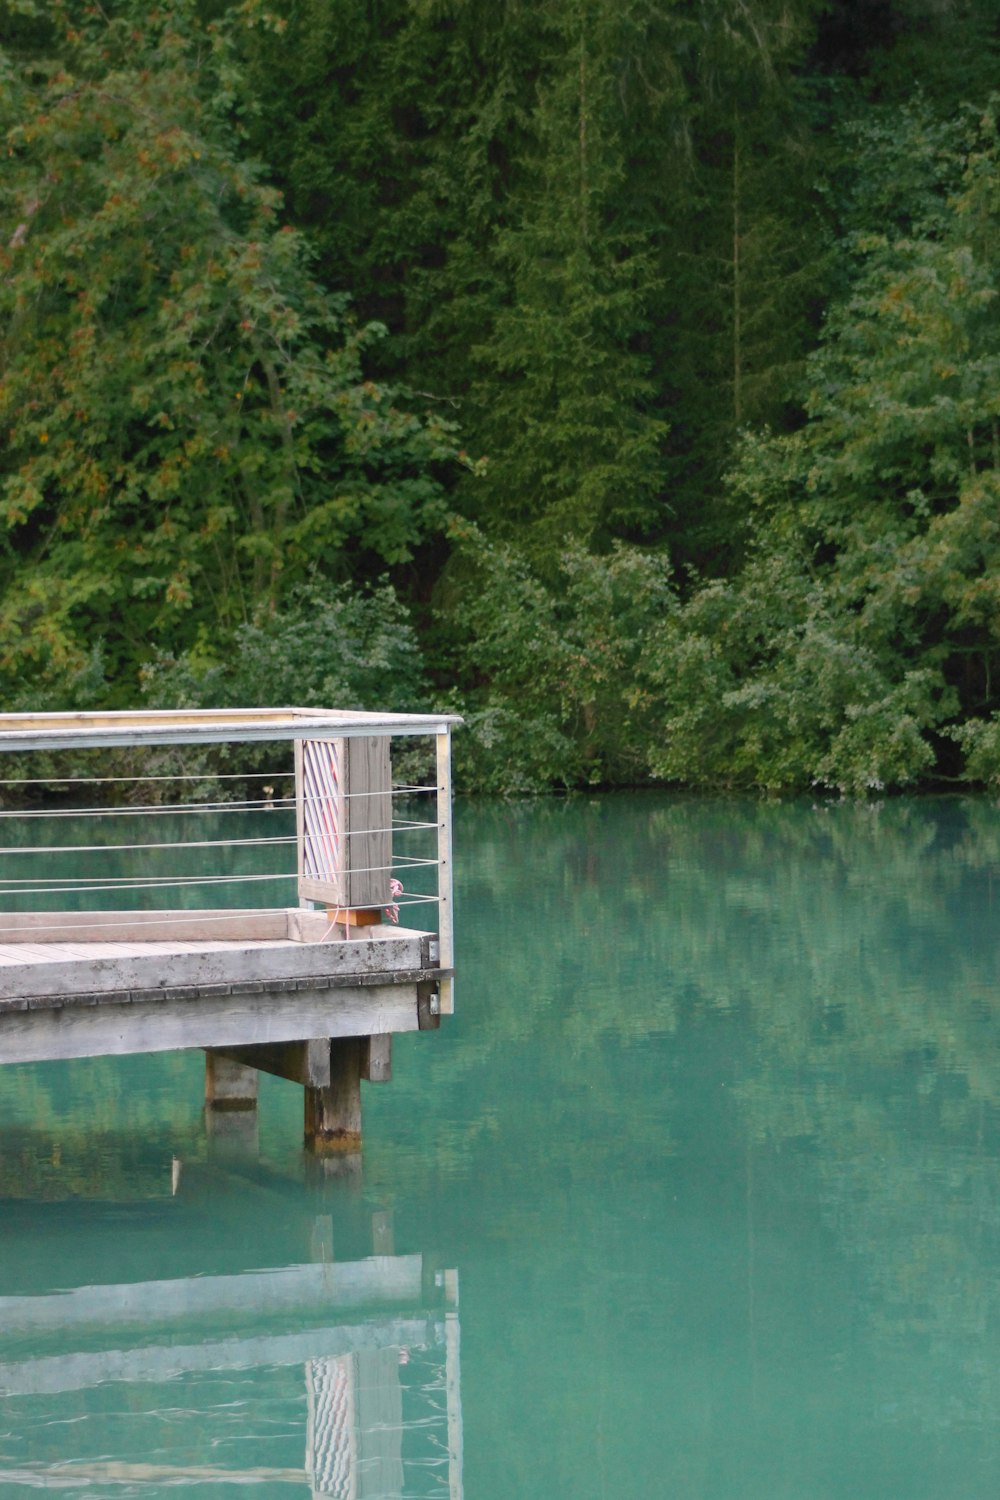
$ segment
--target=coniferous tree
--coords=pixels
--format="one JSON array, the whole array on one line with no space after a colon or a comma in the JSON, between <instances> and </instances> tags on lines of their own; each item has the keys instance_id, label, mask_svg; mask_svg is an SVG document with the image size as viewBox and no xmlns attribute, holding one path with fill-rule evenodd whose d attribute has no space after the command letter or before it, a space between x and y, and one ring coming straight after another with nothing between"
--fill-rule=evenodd
<instances>
[{"instance_id":1,"label":"coniferous tree","mask_svg":"<svg viewBox=\"0 0 1000 1500\"><path fill-rule=\"evenodd\" d=\"M910 783L931 771L952 772L955 740L970 754L969 775L997 775L1000 536L1000 292L996 272L1000 201L1000 145L995 108L976 121L942 125L920 107L864 132L869 177L858 203L858 226L847 240L854 272L848 291L830 309L822 345L809 361L808 424L795 435L747 441L732 481L751 520L747 561L736 577L704 587L672 615L657 646L666 734L653 762L662 773L689 779L782 786L815 782L853 792Z\"/></svg>"},{"instance_id":2,"label":"coniferous tree","mask_svg":"<svg viewBox=\"0 0 1000 1500\"><path fill-rule=\"evenodd\" d=\"M635 8L598 0L564 0L553 26L558 64L539 92L514 223L499 235L496 253L509 278L509 301L496 312L478 347L479 375L473 394L485 413L477 427L484 449L496 458L480 488L479 507L488 526L518 540L536 560L554 557L567 537L599 547L627 531L656 532L661 504L662 448L668 426L658 408L650 358L645 349L656 289L656 274L646 232L620 212L628 156L619 79Z\"/></svg>"},{"instance_id":3,"label":"coniferous tree","mask_svg":"<svg viewBox=\"0 0 1000 1500\"><path fill-rule=\"evenodd\" d=\"M775 4L759 3L686 6L689 22L680 53L685 92L685 153L677 168L676 208L656 242L665 285L655 347L658 377L668 392L673 434L667 457L667 485L674 517L667 536L677 560L719 575L737 560L739 520L726 502L722 480L742 428L766 424L781 428L796 421L796 385L813 338L817 308L825 288L824 225L813 188L822 163L811 129L815 115L799 75L815 33L818 5L812 0Z\"/></svg>"}]
</instances>

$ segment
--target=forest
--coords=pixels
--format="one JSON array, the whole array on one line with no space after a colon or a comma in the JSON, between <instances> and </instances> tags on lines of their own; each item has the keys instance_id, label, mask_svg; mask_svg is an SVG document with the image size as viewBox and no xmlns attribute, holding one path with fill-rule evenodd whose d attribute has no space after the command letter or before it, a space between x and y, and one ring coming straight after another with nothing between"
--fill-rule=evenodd
<instances>
[{"instance_id":1,"label":"forest","mask_svg":"<svg viewBox=\"0 0 1000 1500\"><path fill-rule=\"evenodd\" d=\"M905 787L1000 784L1000 100L1000 16L987 0L0 0L0 701L5 711L277 703L460 711L455 770L464 790L500 794L642 784L862 795Z\"/></svg>"}]
</instances>

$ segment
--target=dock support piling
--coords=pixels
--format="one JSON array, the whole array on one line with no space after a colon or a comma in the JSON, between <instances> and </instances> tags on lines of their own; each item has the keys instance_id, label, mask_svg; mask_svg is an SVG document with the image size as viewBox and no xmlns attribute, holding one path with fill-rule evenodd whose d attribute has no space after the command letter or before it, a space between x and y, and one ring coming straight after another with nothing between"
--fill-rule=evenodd
<instances>
[{"instance_id":1,"label":"dock support piling","mask_svg":"<svg viewBox=\"0 0 1000 1500\"><path fill-rule=\"evenodd\" d=\"M362 1078L371 1083L382 1083L391 1081L392 1073L392 1037L391 1033L372 1035L362 1039L363 1043L361 1060Z\"/></svg>"},{"instance_id":2,"label":"dock support piling","mask_svg":"<svg viewBox=\"0 0 1000 1500\"><path fill-rule=\"evenodd\" d=\"M247 1111L256 1109L258 1092L258 1074L255 1068L243 1064L210 1049L206 1049L205 1092L206 1109L218 1111Z\"/></svg>"},{"instance_id":3,"label":"dock support piling","mask_svg":"<svg viewBox=\"0 0 1000 1500\"><path fill-rule=\"evenodd\" d=\"M304 1087L304 1119L306 1144L316 1152L357 1151L361 1144L361 1084L363 1061L367 1038L337 1038L330 1043L330 1085L326 1087Z\"/></svg>"}]
</instances>

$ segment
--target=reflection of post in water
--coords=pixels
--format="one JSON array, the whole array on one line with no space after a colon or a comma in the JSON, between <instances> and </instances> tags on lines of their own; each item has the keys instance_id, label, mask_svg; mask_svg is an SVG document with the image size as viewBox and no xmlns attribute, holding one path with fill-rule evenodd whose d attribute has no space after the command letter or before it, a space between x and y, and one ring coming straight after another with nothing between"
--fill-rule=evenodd
<instances>
[{"instance_id":1,"label":"reflection of post in water","mask_svg":"<svg viewBox=\"0 0 1000 1500\"><path fill-rule=\"evenodd\" d=\"M294 1303L316 1299L316 1277L297 1285L305 1268L287 1268L275 1289L285 1309L285 1329L232 1335L240 1307L252 1306L273 1321L276 1311L266 1303L268 1274L93 1288L49 1296L0 1299L5 1332L0 1343L0 1416L7 1439L0 1461L0 1483L62 1488L99 1483L301 1483L319 1500L400 1500L404 1493L462 1498L457 1313L449 1313L445 1330L435 1316L351 1311L347 1326L295 1328ZM127 1387L128 1430L107 1421L107 1407L90 1401L88 1392L111 1383ZM258 1417L262 1400L285 1435L261 1463ZM349 1301L375 1292L370 1264L344 1265ZM392 1303L418 1266L408 1257L386 1261ZM183 1376L187 1417L182 1430L174 1425L175 1395L164 1409L164 1384ZM58 1338L65 1352L24 1355L23 1344L28 1337ZM149 1342L131 1343L146 1316L152 1326ZM298 1416L304 1379L307 1411L305 1431ZM99 1328L108 1347L90 1348ZM179 1343L162 1342L170 1323ZM14 1359L8 1340L21 1345Z\"/></svg>"},{"instance_id":2,"label":"reflection of post in water","mask_svg":"<svg viewBox=\"0 0 1000 1500\"><path fill-rule=\"evenodd\" d=\"M406 1426L401 1375L410 1365L415 1353L405 1346L364 1349L343 1355L312 1360L306 1364L308 1414L306 1448L306 1471L314 1500L394 1500L402 1495L405 1487L403 1437ZM424 1390L431 1420L444 1416L447 1426L447 1453L438 1452L438 1463L447 1462L448 1500L462 1500L462 1442L459 1370L459 1331L457 1307L457 1271L437 1273L450 1307L445 1316L444 1345L444 1386Z\"/></svg>"},{"instance_id":3,"label":"reflection of post in water","mask_svg":"<svg viewBox=\"0 0 1000 1500\"><path fill-rule=\"evenodd\" d=\"M361 1500L361 1496L399 1496L403 1490L402 1441L402 1395L398 1372L405 1350L392 1348L361 1351L338 1357L310 1361L306 1367L308 1410L306 1464L313 1495L328 1500Z\"/></svg>"}]
</instances>

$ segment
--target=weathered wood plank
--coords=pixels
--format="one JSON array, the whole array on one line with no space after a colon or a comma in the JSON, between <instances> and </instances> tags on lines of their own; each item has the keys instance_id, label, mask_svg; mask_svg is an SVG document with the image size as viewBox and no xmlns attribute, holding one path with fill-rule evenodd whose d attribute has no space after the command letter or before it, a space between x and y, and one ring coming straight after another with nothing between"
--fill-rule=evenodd
<instances>
[{"instance_id":1,"label":"weathered wood plank","mask_svg":"<svg viewBox=\"0 0 1000 1500\"><path fill-rule=\"evenodd\" d=\"M351 737L368 733L402 735L431 734L461 722L460 716L401 714L285 708L275 709L132 711L100 713L0 714L0 751L149 744L173 744L264 741L340 735Z\"/></svg>"},{"instance_id":2,"label":"weathered wood plank","mask_svg":"<svg viewBox=\"0 0 1000 1500\"><path fill-rule=\"evenodd\" d=\"M346 833L344 894L339 904L348 908L383 907L388 903L392 853L391 824L392 813L389 739L367 736L346 741L344 747Z\"/></svg>"},{"instance_id":3,"label":"weathered wood plank","mask_svg":"<svg viewBox=\"0 0 1000 1500\"><path fill-rule=\"evenodd\" d=\"M428 990L431 1014L435 1015L434 1004L435 987L442 977L447 977L444 971L422 968L406 970L380 970L367 974L342 974L241 983L226 985L163 986L153 989L76 992L68 994L0 998L0 1016L30 1012L56 1011L80 1006L119 1009L131 1006L157 1005L167 1001L206 1002L225 996L257 997L263 995L282 995L303 990L335 990L340 992L390 986L415 985Z\"/></svg>"},{"instance_id":4,"label":"weathered wood plank","mask_svg":"<svg viewBox=\"0 0 1000 1500\"><path fill-rule=\"evenodd\" d=\"M391 1081L392 1071L392 1038L390 1033L385 1035L365 1037L363 1045L361 1064L362 1068L361 1077L368 1082L379 1083Z\"/></svg>"},{"instance_id":5,"label":"weathered wood plank","mask_svg":"<svg viewBox=\"0 0 1000 1500\"><path fill-rule=\"evenodd\" d=\"M70 942L78 944L99 941L130 941L279 940L289 937L290 916L307 918L315 914L288 910L273 911L245 909L228 911L196 910L173 911L7 912L0 912L0 941L5 947L41 941L58 941L60 933Z\"/></svg>"},{"instance_id":6,"label":"weathered wood plank","mask_svg":"<svg viewBox=\"0 0 1000 1500\"><path fill-rule=\"evenodd\" d=\"M52 959L54 955L52 945L47 943L26 942L19 945L20 952L25 963L35 966L43 961Z\"/></svg>"},{"instance_id":7,"label":"weathered wood plank","mask_svg":"<svg viewBox=\"0 0 1000 1500\"><path fill-rule=\"evenodd\" d=\"M213 1047L221 1048L327 1037L357 1037L418 1029L416 983L345 988L301 989L204 996L196 1000L159 999L145 1003L74 1005L30 1011L0 1011L0 1064Z\"/></svg>"},{"instance_id":8,"label":"weathered wood plank","mask_svg":"<svg viewBox=\"0 0 1000 1500\"><path fill-rule=\"evenodd\" d=\"M312 944L282 942L206 943L193 952L172 950L169 944L152 945L128 957L82 960L70 957L24 966L0 967L0 999L80 993L259 982L333 975L376 974L389 968L402 970L421 967L420 938L413 936L390 941L363 939Z\"/></svg>"},{"instance_id":9,"label":"weathered wood plank","mask_svg":"<svg viewBox=\"0 0 1000 1500\"><path fill-rule=\"evenodd\" d=\"M295 908L274 910L241 909L228 912L217 909L80 912L0 912L0 954L18 958L24 945L65 941L76 945L107 941L131 943L269 941L319 942L339 940L327 912ZM386 939L417 934L423 930L388 925L384 932L376 931L365 936Z\"/></svg>"},{"instance_id":10,"label":"weathered wood plank","mask_svg":"<svg viewBox=\"0 0 1000 1500\"><path fill-rule=\"evenodd\" d=\"M305 909L289 909L286 914L286 928L285 935L289 941L308 943L333 940L336 935L333 924L325 912Z\"/></svg>"}]
</instances>

